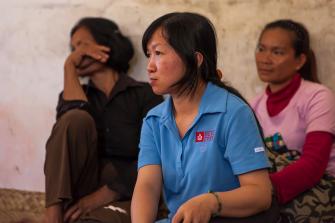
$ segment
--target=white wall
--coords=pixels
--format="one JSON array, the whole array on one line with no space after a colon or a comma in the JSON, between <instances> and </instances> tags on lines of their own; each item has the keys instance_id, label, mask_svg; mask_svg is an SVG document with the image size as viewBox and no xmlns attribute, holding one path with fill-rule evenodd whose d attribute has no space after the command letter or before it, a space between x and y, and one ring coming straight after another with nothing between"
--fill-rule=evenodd
<instances>
[{"instance_id":1,"label":"white wall","mask_svg":"<svg viewBox=\"0 0 335 223\"><path fill-rule=\"evenodd\" d=\"M335 90L335 25L335 0L155 0L52 0L17 0L7 1L1 0L0 5L1 10L0 25L0 182L0 187L44 191L43 165L45 152L45 144L55 119L55 107L58 93L62 90L63 68L63 62L68 53L69 30L78 19L84 16L101 16L109 18L117 22L125 34L131 37L137 49L134 66L130 74L137 79L146 80L145 63L140 46L141 36L144 30L153 19L168 12L175 11L192 11L201 13L209 17L216 27L220 46L219 68L223 69L225 78L240 90L242 94L248 98L252 97L264 87L257 77L254 61L254 51L258 35L263 25L268 22L280 18L292 18L305 23L310 31L312 38L312 44L317 55L319 76L323 83Z\"/></svg>"}]
</instances>

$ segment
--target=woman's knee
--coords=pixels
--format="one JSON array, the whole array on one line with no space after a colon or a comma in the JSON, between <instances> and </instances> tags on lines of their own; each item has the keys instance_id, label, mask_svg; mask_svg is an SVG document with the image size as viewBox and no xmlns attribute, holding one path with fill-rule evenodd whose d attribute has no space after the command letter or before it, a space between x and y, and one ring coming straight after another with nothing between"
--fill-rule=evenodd
<instances>
[{"instance_id":1,"label":"woman's knee","mask_svg":"<svg viewBox=\"0 0 335 223\"><path fill-rule=\"evenodd\" d=\"M60 143L70 142L74 141L74 142L79 140L83 142L93 142L97 139L97 134L94 120L90 115L90 114L84 111L78 109L74 109L67 112L60 117L55 124L46 145L47 149L55 144L59 146Z\"/></svg>"},{"instance_id":2,"label":"woman's knee","mask_svg":"<svg viewBox=\"0 0 335 223\"><path fill-rule=\"evenodd\" d=\"M95 128L95 123L93 119L89 113L83 110L76 109L72 109L67 112L57 121L56 125L63 125L67 128L71 130L79 130Z\"/></svg>"}]
</instances>

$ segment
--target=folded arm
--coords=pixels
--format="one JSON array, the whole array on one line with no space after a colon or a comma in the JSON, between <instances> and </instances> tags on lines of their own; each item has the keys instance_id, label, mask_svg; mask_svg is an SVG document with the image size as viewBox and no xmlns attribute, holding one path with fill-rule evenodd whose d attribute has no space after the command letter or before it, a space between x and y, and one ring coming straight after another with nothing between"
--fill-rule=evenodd
<instances>
[{"instance_id":1,"label":"folded arm","mask_svg":"<svg viewBox=\"0 0 335 223\"><path fill-rule=\"evenodd\" d=\"M329 159L333 141L334 137L331 133L323 132L311 132L307 134L303 148L303 152L300 159L286 167L280 171L270 175L272 183L273 183L279 203L286 203L290 201L303 192L310 189L318 183L325 172Z\"/></svg>"}]
</instances>

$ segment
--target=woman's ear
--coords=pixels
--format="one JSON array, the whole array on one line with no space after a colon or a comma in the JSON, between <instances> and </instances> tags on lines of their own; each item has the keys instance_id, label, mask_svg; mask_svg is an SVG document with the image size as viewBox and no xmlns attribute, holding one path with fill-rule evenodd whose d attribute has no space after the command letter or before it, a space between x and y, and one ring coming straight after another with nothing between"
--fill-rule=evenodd
<instances>
[{"instance_id":1,"label":"woman's ear","mask_svg":"<svg viewBox=\"0 0 335 223\"><path fill-rule=\"evenodd\" d=\"M200 52L196 52L195 54L197 62L197 66L200 67L202 65L203 61L203 56Z\"/></svg>"},{"instance_id":2,"label":"woman's ear","mask_svg":"<svg viewBox=\"0 0 335 223\"><path fill-rule=\"evenodd\" d=\"M217 73L217 75L218 75L220 80L221 80L223 76L223 72L219 69L216 69Z\"/></svg>"},{"instance_id":3,"label":"woman's ear","mask_svg":"<svg viewBox=\"0 0 335 223\"><path fill-rule=\"evenodd\" d=\"M296 68L297 71L301 69L304 65L306 63L307 57L305 54L301 54L297 59L297 63Z\"/></svg>"}]
</instances>

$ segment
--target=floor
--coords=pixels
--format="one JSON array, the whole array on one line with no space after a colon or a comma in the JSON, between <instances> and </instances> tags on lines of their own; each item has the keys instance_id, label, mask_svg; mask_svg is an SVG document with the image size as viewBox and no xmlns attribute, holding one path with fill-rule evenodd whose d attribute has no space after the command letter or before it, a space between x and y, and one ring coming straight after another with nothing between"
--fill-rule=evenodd
<instances>
[{"instance_id":1,"label":"floor","mask_svg":"<svg viewBox=\"0 0 335 223\"><path fill-rule=\"evenodd\" d=\"M0 223L39 223L42 221L42 217L44 212L44 193L40 192L36 192L26 191L11 189L0 189Z\"/></svg>"}]
</instances>

